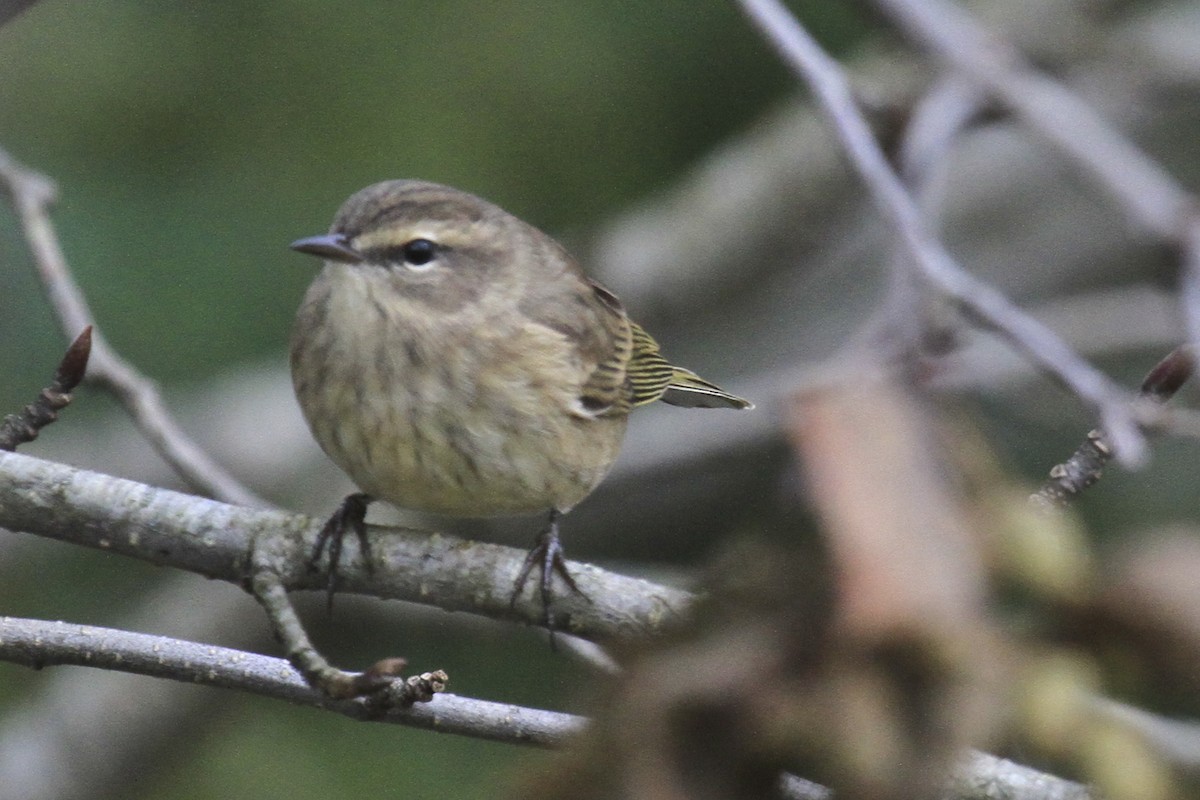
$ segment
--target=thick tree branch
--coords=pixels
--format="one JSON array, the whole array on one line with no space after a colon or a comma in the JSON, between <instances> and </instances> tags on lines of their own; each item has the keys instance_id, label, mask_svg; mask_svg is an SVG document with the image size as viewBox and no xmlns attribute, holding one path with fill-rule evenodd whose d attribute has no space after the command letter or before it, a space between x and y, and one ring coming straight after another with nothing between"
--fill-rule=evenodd
<instances>
[{"instance_id":1,"label":"thick tree branch","mask_svg":"<svg viewBox=\"0 0 1200 800\"><path fill-rule=\"evenodd\" d=\"M235 581L246 579L249 555L256 547L267 548L261 557L278 565L293 587L322 588L323 576L305 573L302 566L320 523L301 515L242 509L14 454L0 454L0 526L48 535L59 529L55 537ZM365 719L382 712L367 699L335 701L311 689L285 661L211 647L56 623L5 620L0 629L0 653L4 659L35 666L57 663L104 665L141 673L240 688ZM379 556L391 565L407 564L394 579L364 571L352 558L346 569L346 589L500 616L506 610L508 588L524 554L514 549L467 543L439 535L395 529L376 529ZM582 724L573 717L441 695L428 704L401 711L387 710L385 720L506 741L552 744ZM587 634L645 632L659 627L688 601L686 593L606 573L582 564L571 568L595 602L570 611L571 627ZM953 797L976 797L979 786L1003 786L1015 798L1086 798L1082 787L988 756L974 756L970 766L956 777ZM534 623L541 617L538 603L518 603L519 616ZM446 595L445 583L463 590ZM173 664L187 669L167 676ZM812 798L827 796L820 793L794 796ZM798 780L788 786L814 786ZM265 675L278 685L262 682Z\"/></svg>"},{"instance_id":2,"label":"thick tree branch","mask_svg":"<svg viewBox=\"0 0 1200 800\"><path fill-rule=\"evenodd\" d=\"M941 796L942 800L1100 800L1087 786L1060 778L1019 764L984 753L972 752L951 778L948 788Z\"/></svg>"},{"instance_id":3,"label":"thick tree branch","mask_svg":"<svg viewBox=\"0 0 1200 800\"><path fill-rule=\"evenodd\" d=\"M271 570L288 590L325 588L326 575L307 568L307 559L322 523L303 515L279 511L246 509L12 453L0 453L0 527L98 548L246 586L255 567ZM418 530L372 527L373 570L366 570L353 543L348 542L340 571L340 590L539 624L543 615L540 603L528 593L510 607L511 584L523 561L524 551ZM591 565L571 563L571 571L586 597L564 592L554 600L555 621L561 630L588 638L644 634L661 629L687 607L691 596L685 591L611 573Z\"/></svg>"}]
</instances>

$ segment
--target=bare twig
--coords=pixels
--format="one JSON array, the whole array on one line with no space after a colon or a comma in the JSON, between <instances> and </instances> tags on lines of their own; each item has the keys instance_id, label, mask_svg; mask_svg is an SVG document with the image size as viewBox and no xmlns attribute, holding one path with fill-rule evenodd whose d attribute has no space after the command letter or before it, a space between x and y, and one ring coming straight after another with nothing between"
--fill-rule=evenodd
<instances>
[{"instance_id":1,"label":"bare twig","mask_svg":"<svg viewBox=\"0 0 1200 800\"><path fill-rule=\"evenodd\" d=\"M106 628L3 617L0 621L0 660L37 668L62 664L90 666L238 690L295 703L330 710L355 719L389 722L494 740L548 746L577 730L583 721L570 715L441 694L431 701L406 708L392 707L384 710L367 698L335 700L310 687L296 670L284 660L216 646Z\"/></svg>"},{"instance_id":2,"label":"bare twig","mask_svg":"<svg viewBox=\"0 0 1200 800\"><path fill-rule=\"evenodd\" d=\"M37 399L18 414L9 415L0 421L0 450L13 451L18 445L35 440L41 428L57 420L57 413L71 402L70 394L83 378L86 370L91 348L92 328L88 325L73 341L62 358L50 385L42 390Z\"/></svg>"},{"instance_id":3,"label":"bare twig","mask_svg":"<svg viewBox=\"0 0 1200 800\"><path fill-rule=\"evenodd\" d=\"M1184 254L1181 283L1188 339L1200 343L1200 203L1163 168L1106 122L1090 105L1066 87L1033 69L1015 47L976 21L962 5L941 0L876 0L876 4L909 34L949 64L988 89L1027 124L1067 155L1114 198L1137 226L1179 246Z\"/></svg>"},{"instance_id":4,"label":"bare twig","mask_svg":"<svg viewBox=\"0 0 1200 800\"><path fill-rule=\"evenodd\" d=\"M1072 350L1057 335L1012 304L1003 293L963 271L922 221L920 210L893 171L857 105L840 66L823 51L778 0L739 0L740 6L796 73L808 84L832 121L850 160L870 190L877 205L910 252L923 277L975 318L997 331L1044 368L1061 379L1077 395L1091 406L1112 438L1117 456L1126 464L1138 464L1144 460L1146 443L1133 416L1126 393Z\"/></svg>"},{"instance_id":5,"label":"bare twig","mask_svg":"<svg viewBox=\"0 0 1200 800\"><path fill-rule=\"evenodd\" d=\"M96 384L114 394L142 433L170 467L196 490L232 502L260 506L269 505L238 482L210 458L187 435L166 410L155 385L118 356L99 333L91 337L91 362L88 376ZM0 149L0 183L10 195L39 274L53 308L64 330L70 334L83 326L92 333L92 316L82 292L72 277L48 213L57 191L50 180L21 166ZM106 735L103 740L108 746L102 761L109 767L122 760L117 751L138 750L130 739ZM79 759L78 747L73 747L73 762ZM142 724L140 730L152 730L154 725ZM90 776L93 781L101 770L93 769Z\"/></svg>"},{"instance_id":6,"label":"bare twig","mask_svg":"<svg viewBox=\"0 0 1200 800\"><path fill-rule=\"evenodd\" d=\"M97 329L93 333L89 380L111 392L126 409L141 432L155 449L189 485L199 492L231 503L262 507L269 505L222 469L182 430L166 409L155 385L115 352ZM47 294L65 332L69 335L95 323L82 291L74 280L52 224L48 211L56 196L56 188L50 179L19 164L5 151L0 148L0 182L10 195Z\"/></svg>"},{"instance_id":7,"label":"bare twig","mask_svg":"<svg viewBox=\"0 0 1200 800\"><path fill-rule=\"evenodd\" d=\"M314 647L291 603L281 579L267 564L255 569L251 582L251 591L264 609L278 640L284 645L289 661L303 675L307 682L331 698L342 699L369 695L379 705L406 707L416 702L427 702L435 692L442 692L449 677L441 670L420 675L417 680L400 678L401 672L408 663L402 658L385 658L362 673L348 673L333 666Z\"/></svg>"},{"instance_id":8,"label":"bare twig","mask_svg":"<svg viewBox=\"0 0 1200 800\"><path fill-rule=\"evenodd\" d=\"M609 675L618 675L622 673L622 669L619 663L601 646L593 641L570 635L558 635L556 639L557 644L568 654L598 673Z\"/></svg>"},{"instance_id":9,"label":"bare twig","mask_svg":"<svg viewBox=\"0 0 1200 800\"><path fill-rule=\"evenodd\" d=\"M0 660L36 668L65 664L89 666L241 691L338 713L357 720L384 722L514 744L550 747L559 746L587 725L587 719L574 715L441 693L424 703L381 711L369 698L334 700L310 687L292 666L281 659L221 647L99 627L0 616ZM983 787L1000 790L1015 800L1086 800L1089 795L1082 786L985 754L971 752L952 778L946 798L969 800ZM791 800L825 800L831 796L827 788L787 775L780 783Z\"/></svg>"},{"instance_id":10,"label":"bare twig","mask_svg":"<svg viewBox=\"0 0 1200 800\"><path fill-rule=\"evenodd\" d=\"M1193 215L1188 225L1182 241L1182 267L1180 281L1180 293L1183 307L1186 333L1191 343L1200 345L1200 215Z\"/></svg>"},{"instance_id":11,"label":"bare twig","mask_svg":"<svg viewBox=\"0 0 1200 800\"><path fill-rule=\"evenodd\" d=\"M984 86L1031 127L1087 170L1125 209L1136 224L1163 237L1177 240L1185 232L1185 224L1196 209L1194 199L1161 167L1111 127L1092 107L1063 85L1035 71L1015 47L976 21L963 5L942 0L874 0L902 29L948 64Z\"/></svg>"},{"instance_id":12,"label":"bare twig","mask_svg":"<svg viewBox=\"0 0 1200 800\"><path fill-rule=\"evenodd\" d=\"M1030 496L1030 502L1040 508L1064 507L1083 491L1099 481L1112 454L1102 430L1092 430L1087 435L1086 441L1064 462L1056 465L1050 470L1048 478L1036 492ZM1161 360L1145 377L1140 388L1140 397L1160 403L1166 402L1191 378L1195 368L1195 346L1181 345Z\"/></svg>"},{"instance_id":13,"label":"bare twig","mask_svg":"<svg viewBox=\"0 0 1200 800\"><path fill-rule=\"evenodd\" d=\"M1174 766L1195 772L1200 769L1200 721L1168 718L1127 704L1098 696L1090 698L1091 709L1099 716L1123 725L1141 736L1152 749Z\"/></svg>"},{"instance_id":14,"label":"bare twig","mask_svg":"<svg viewBox=\"0 0 1200 800\"><path fill-rule=\"evenodd\" d=\"M960 133L980 111L983 97L974 87L950 75L936 82L914 107L899 148L898 161L900 172L931 231L937 231L949 170L949 154ZM936 316L937 309L928 308L928 293L911 264L912 256L906 252L898 252L890 258L889 285L884 302L882 326L871 332L872 347L881 352L899 350L900 357L911 359L926 351L942 337L945 327Z\"/></svg>"}]
</instances>

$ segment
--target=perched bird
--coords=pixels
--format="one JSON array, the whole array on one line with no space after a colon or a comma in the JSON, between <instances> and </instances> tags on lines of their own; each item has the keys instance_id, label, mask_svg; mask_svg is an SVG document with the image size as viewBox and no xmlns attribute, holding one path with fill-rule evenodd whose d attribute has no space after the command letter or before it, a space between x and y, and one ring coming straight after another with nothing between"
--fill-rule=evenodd
<instances>
[{"instance_id":1,"label":"perched bird","mask_svg":"<svg viewBox=\"0 0 1200 800\"><path fill-rule=\"evenodd\" d=\"M349 496L323 529L313 562L329 543L331 594L344 532L353 529L367 553L364 517L368 503L378 498L407 509L466 517L545 512L549 517L514 584L514 601L535 566L540 570L540 595L548 624L553 573L578 592L565 564L558 534L558 519L595 489L616 459L631 409L658 400L678 406L744 409L752 405L663 358L656 342L628 317L617 296L586 276L569 254L550 237L482 198L445 186L410 179L373 184L350 197L339 210L328 234L297 240L291 248L324 258L325 266L308 290L295 320L290 357L295 394L317 443L363 492Z\"/></svg>"}]
</instances>

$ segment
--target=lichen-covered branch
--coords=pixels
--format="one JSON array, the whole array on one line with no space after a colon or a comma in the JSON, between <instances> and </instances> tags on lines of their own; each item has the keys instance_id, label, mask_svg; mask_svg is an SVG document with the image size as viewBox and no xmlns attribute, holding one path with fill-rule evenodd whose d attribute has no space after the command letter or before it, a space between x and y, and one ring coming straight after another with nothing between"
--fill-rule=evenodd
<instances>
[{"instance_id":1,"label":"lichen-covered branch","mask_svg":"<svg viewBox=\"0 0 1200 800\"><path fill-rule=\"evenodd\" d=\"M306 565L322 522L300 514L234 506L13 453L0 453L0 528L26 532L114 552L245 586L257 569L270 569L288 590L325 588L326 575ZM464 540L443 534L409 529L371 527L373 569L366 569L354 544L349 542L340 570L340 590L537 624L542 620L542 607L529 593L510 606L511 586L526 554L519 549ZM572 563L570 568L585 596L564 592L555 602L556 621L562 631L590 638L646 634L661 629L687 607L691 596L684 591L612 573L591 565Z\"/></svg>"}]
</instances>

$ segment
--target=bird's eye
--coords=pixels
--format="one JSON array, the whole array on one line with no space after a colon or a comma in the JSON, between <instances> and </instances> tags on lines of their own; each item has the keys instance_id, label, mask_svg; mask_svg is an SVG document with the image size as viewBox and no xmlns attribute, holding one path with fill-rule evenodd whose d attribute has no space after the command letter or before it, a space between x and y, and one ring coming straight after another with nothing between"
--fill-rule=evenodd
<instances>
[{"instance_id":1,"label":"bird's eye","mask_svg":"<svg viewBox=\"0 0 1200 800\"><path fill-rule=\"evenodd\" d=\"M408 242L402 246L401 251L404 261L412 266L423 266L428 264L436 257L438 248L436 244L428 239L419 238Z\"/></svg>"}]
</instances>

